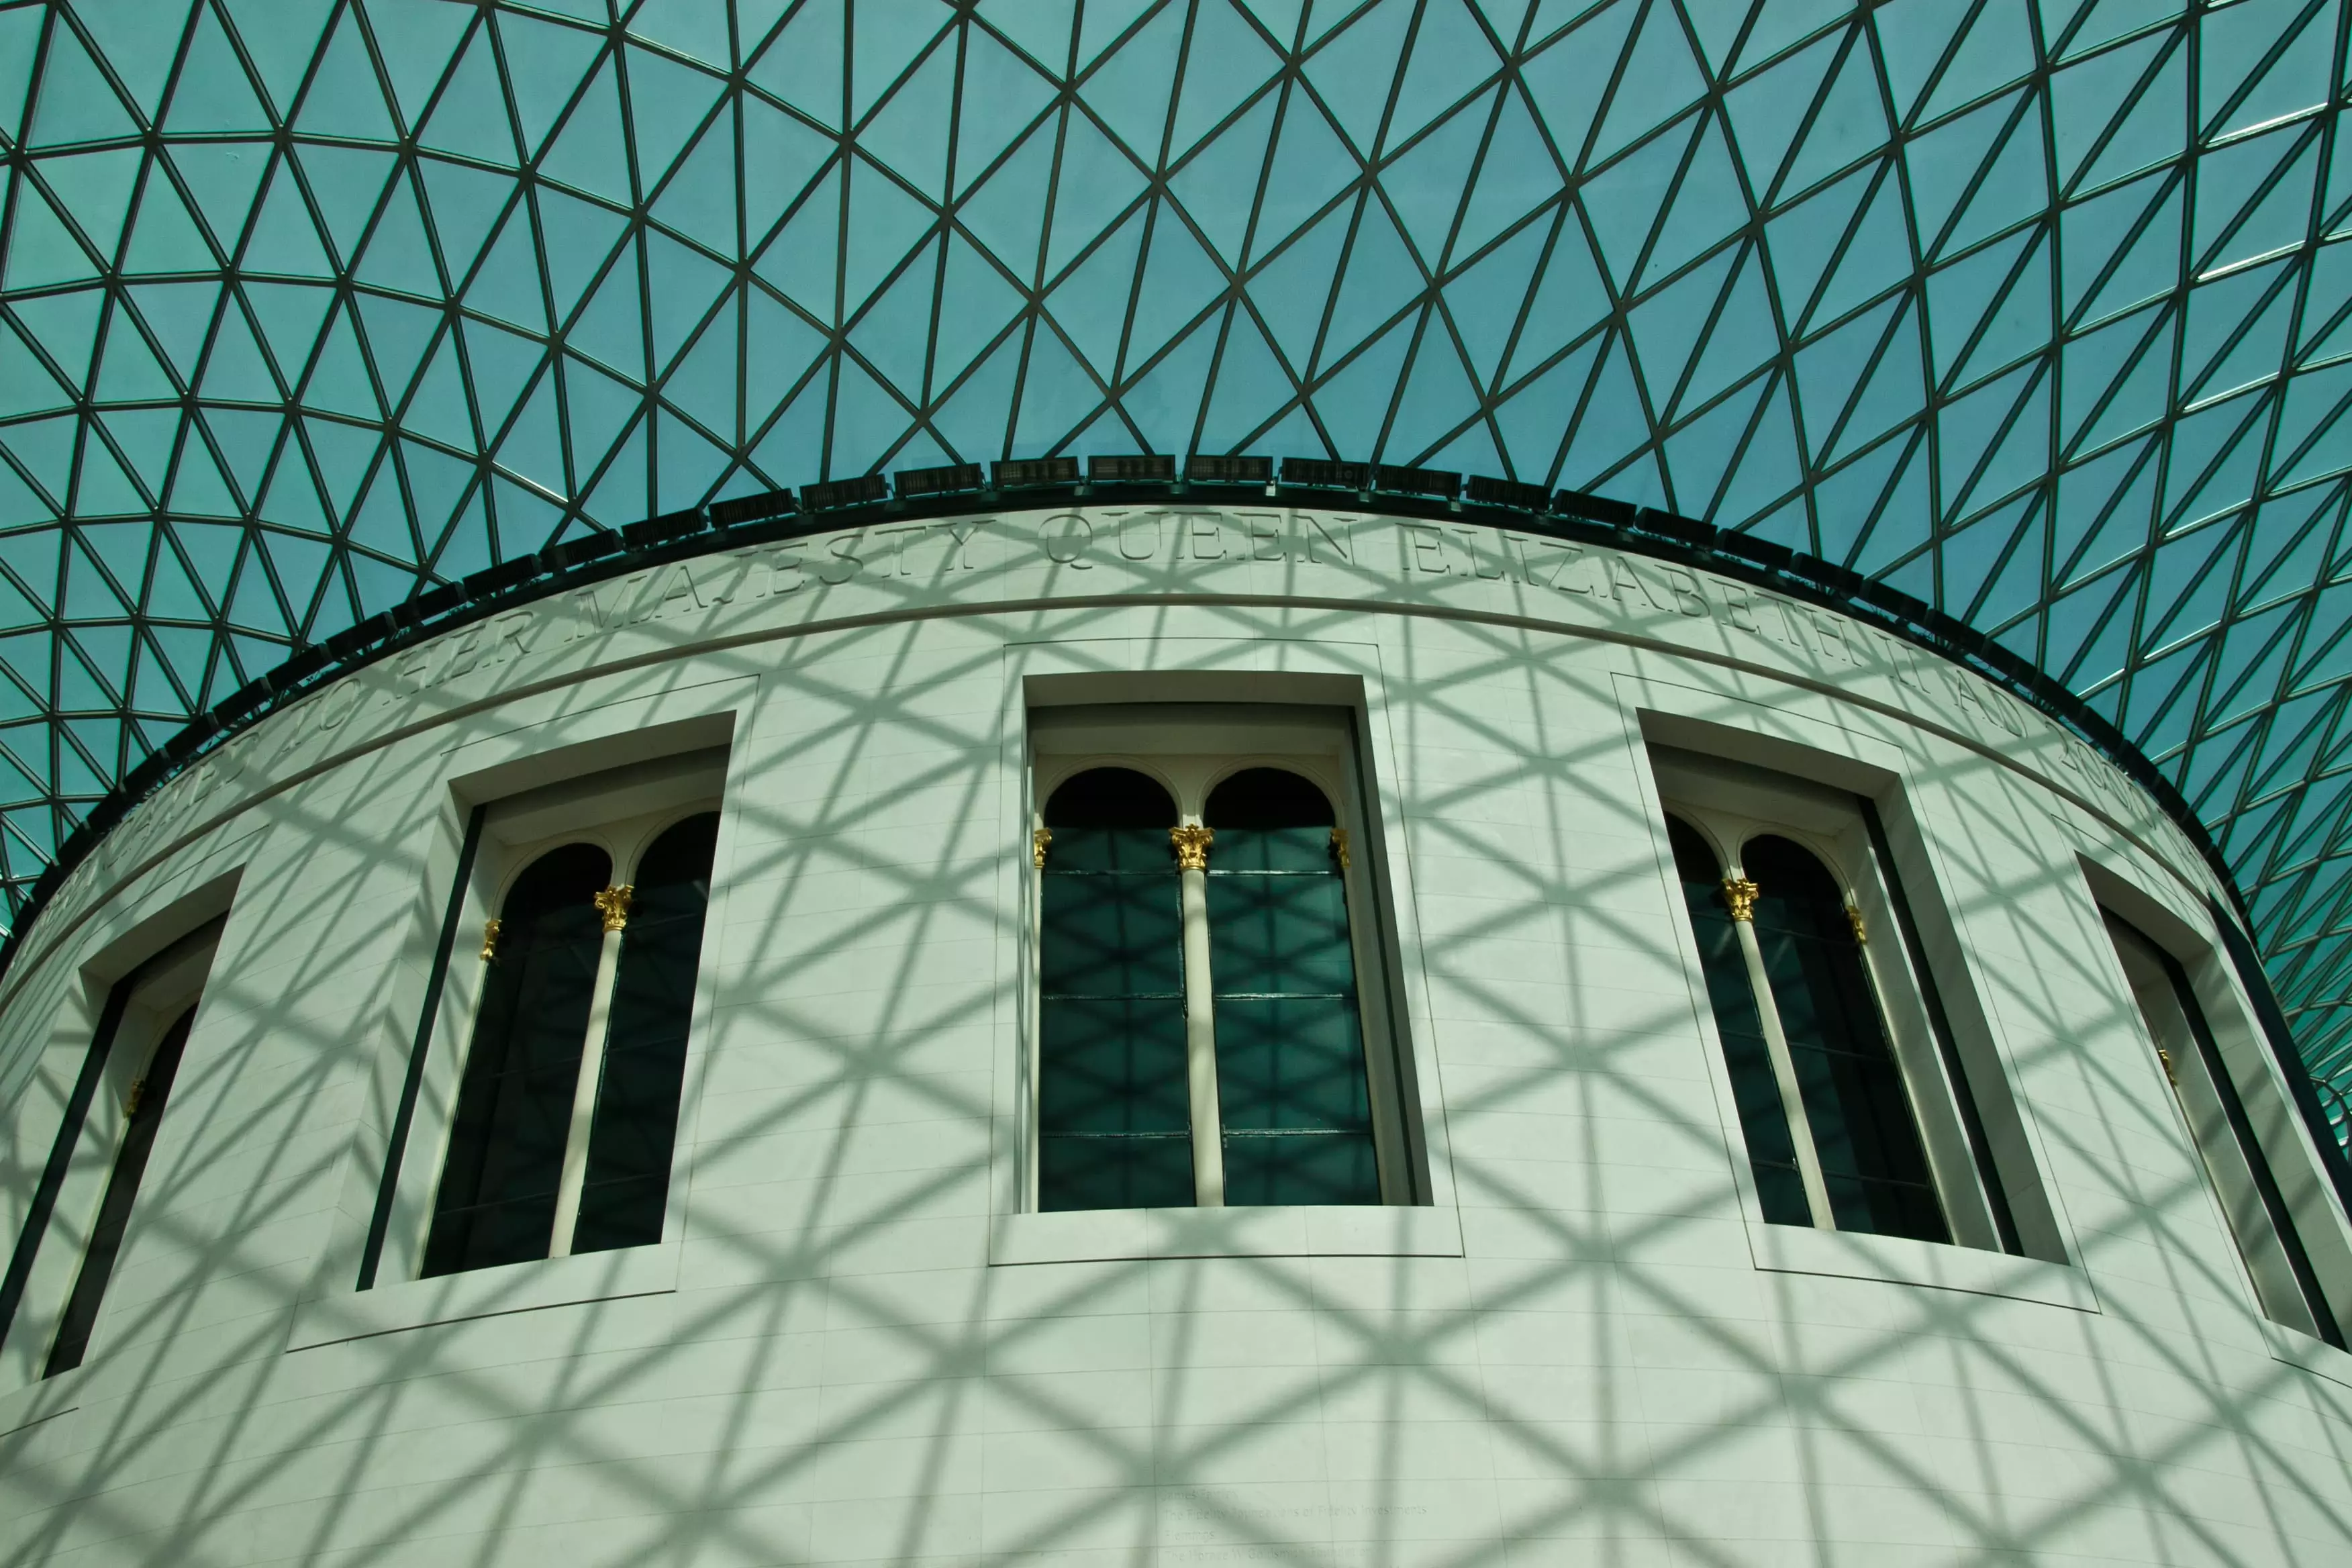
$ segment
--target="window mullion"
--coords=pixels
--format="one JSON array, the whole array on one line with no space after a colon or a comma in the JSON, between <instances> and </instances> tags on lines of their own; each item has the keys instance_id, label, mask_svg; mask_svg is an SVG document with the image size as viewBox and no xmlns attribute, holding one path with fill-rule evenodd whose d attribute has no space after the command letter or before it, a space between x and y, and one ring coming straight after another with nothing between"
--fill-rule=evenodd
<instances>
[{"instance_id":1,"label":"window mullion","mask_svg":"<svg viewBox=\"0 0 2352 1568\"><path fill-rule=\"evenodd\" d=\"M1181 876L1186 1029L1186 1054L1196 1206L1224 1206L1224 1176L1215 1047L1213 991L1206 885L1207 857L1213 835L1210 828L1194 824L1172 828L1171 837L1178 851Z\"/></svg>"},{"instance_id":2,"label":"window mullion","mask_svg":"<svg viewBox=\"0 0 2352 1568\"><path fill-rule=\"evenodd\" d=\"M550 1258L570 1256L583 1195L595 1109L608 1041L610 1011L633 887L623 885L606 888L594 897L604 929L562 1166L549 1249Z\"/></svg>"},{"instance_id":3,"label":"window mullion","mask_svg":"<svg viewBox=\"0 0 2352 1568\"><path fill-rule=\"evenodd\" d=\"M1790 1131L1796 1161L1816 1227L1833 1230L1837 1227L1787 1038L1753 926L1752 907L1759 889L1737 872L1724 883L1734 926L1757 1003L1761 1028Z\"/></svg>"}]
</instances>

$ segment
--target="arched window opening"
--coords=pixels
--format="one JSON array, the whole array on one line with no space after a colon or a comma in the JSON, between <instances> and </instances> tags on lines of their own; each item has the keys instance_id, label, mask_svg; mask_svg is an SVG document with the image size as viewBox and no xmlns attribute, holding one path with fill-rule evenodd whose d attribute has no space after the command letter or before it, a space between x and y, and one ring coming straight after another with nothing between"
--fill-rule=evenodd
<instances>
[{"instance_id":1,"label":"arched window opening","mask_svg":"<svg viewBox=\"0 0 2352 1568\"><path fill-rule=\"evenodd\" d=\"M2220 1211L2260 1310L2271 1321L2342 1348L2345 1337L2328 1289L2279 1179L2279 1173L2186 969L2172 953L2116 913L2102 908L2105 924L2208 1188ZM2252 1075L2258 1090L2269 1081L2265 1075Z\"/></svg>"},{"instance_id":2,"label":"arched window opening","mask_svg":"<svg viewBox=\"0 0 2352 1568\"><path fill-rule=\"evenodd\" d=\"M116 1261L194 1016L190 1006L171 1024L156 1046L142 1076L134 1081L128 1120L108 1184L43 1374L49 1377L82 1364Z\"/></svg>"},{"instance_id":3,"label":"arched window opening","mask_svg":"<svg viewBox=\"0 0 2352 1568\"><path fill-rule=\"evenodd\" d=\"M1769 1224L1811 1225L1811 1209L1769 1041L1715 853L1696 829L1675 816L1667 817L1669 839L1694 936L1764 1217Z\"/></svg>"},{"instance_id":4,"label":"arched window opening","mask_svg":"<svg viewBox=\"0 0 2352 1568\"><path fill-rule=\"evenodd\" d=\"M1191 1205L1195 1194L1187 1047L1183 910L1171 833L1179 815L1165 787L1136 770L1106 766L1064 781L1048 800L1034 850L1041 873L1038 1205L1045 1211Z\"/></svg>"},{"instance_id":5,"label":"arched window opening","mask_svg":"<svg viewBox=\"0 0 2352 1568\"><path fill-rule=\"evenodd\" d=\"M1211 793L1203 816L1213 835L1204 881L1224 1196L1227 1204L1376 1204L1380 1182L1349 917L1334 810L1322 791L1294 772L1261 766L1234 773Z\"/></svg>"},{"instance_id":6,"label":"arched window opening","mask_svg":"<svg viewBox=\"0 0 2352 1568\"><path fill-rule=\"evenodd\" d=\"M517 880L500 910L495 947L469 1043L422 1273L435 1276L548 1256L602 952L604 924L595 899L611 882L611 858L594 846L575 843L542 854Z\"/></svg>"},{"instance_id":7,"label":"arched window opening","mask_svg":"<svg viewBox=\"0 0 2352 1568\"><path fill-rule=\"evenodd\" d=\"M1755 884L1753 926L1761 965L1760 980L1783 1037L1835 1227L1944 1242L1950 1237L1909 1097L1862 953L1853 916L1834 878L1813 854L1783 837L1767 835L1749 841L1741 851L1745 876Z\"/></svg>"},{"instance_id":8,"label":"arched window opening","mask_svg":"<svg viewBox=\"0 0 2352 1568\"><path fill-rule=\"evenodd\" d=\"M689 1028L719 826L716 811L693 816L665 830L639 858L615 975L572 1251L575 1253L653 1244L661 1237L679 1110Z\"/></svg>"},{"instance_id":9,"label":"arched window opening","mask_svg":"<svg viewBox=\"0 0 2352 1568\"><path fill-rule=\"evenodd\" d=\"M1039 873L1039 1007L1030 1148L1035 1206L1042 1210L1412 1204L1422 1190L1373 867L1349 837L1360 802L1355 729L1344 713L1313 707L1173 703L1043 708L1030 714L1042 805L1025 849Z\"/></svg>"}]
</instances>

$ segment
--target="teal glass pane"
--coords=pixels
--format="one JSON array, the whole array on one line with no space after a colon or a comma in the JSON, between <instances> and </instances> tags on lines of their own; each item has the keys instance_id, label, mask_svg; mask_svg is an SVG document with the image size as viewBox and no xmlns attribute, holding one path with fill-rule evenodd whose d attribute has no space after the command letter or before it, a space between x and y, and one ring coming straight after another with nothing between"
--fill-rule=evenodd
<instances>
[{"instance_id":1,"label":"teal glass pane","mask_svg":"<svg viewBox=\"0 0 2352 1568\"><path fill-rule=\"evenodd\" d=\"M1768 837L1751 841L1742 851L1745 872L1759 887L1753 924L1838 1228L1946 1242L1949 1237L1907 1094L1839 889L1817 858L1785 839Z\"/></svg>"},{"instance_id":2,"label":"teal glass pane","mask_svg":"<svg viewBox=\"0 0 2352 1568\"><path fill-rule=\"evenodd\" d=\"M1685 908L1690 921L1763 1215L1769 1223L1810 1226L1812 1222L1792 1136L1737 929L1723 900L1721 873L1711 851L1696 832L1677 819L1668 818L1668 828Z\"/></svg>"},{"instance_id":3,"label":"teal glass pane","mask_svg":"<svg viewBox=\"0 0 2352 1568\"><path fill-rule=\"evenodd\" d=\"M643 855L634 879L634 898L618 959L579 1212L572 1244L573 1253L654 1244L661 1239L719 817L708 812L667 828Z\"/></svg>"},{"instance_id":4,"label":"teal glass pane","mask_svg":"<svg viewBox=\"0 0 2352 1568\"><path fill-rule=\"evenodd\" d=\"M423 1271L427 1277L547 1257L603 937L603 923L593 896L609 882L611 861L601 849L575 844L547 853L527 868L504 902L496 957L490 962L464 1066L447 1153L437 1189Z\"/></svg>"},{"instance_id":5,"label":"teal glass pane","mask_svg":"<svg viewBox=\"0 0 2352 1568\"><path fill-rule=\"evenodd\" d=\"M1376 1204L1380 1188L1345 889L1336 859L1328 802L1297 776L1263 768L1235 776L1213 794L1206 816L1215 834L1205 882L1227 1204ZM1324 818L1297 825L1298 816Z\"/></svg>"},{"instance_id":6,"label":"teal glass pane","mask_svg":"<svg viewBox=\"0 0 2352 1568\"><path fill-rule=\"evenodd\" d=\"M1041 879L1039 1156L1039 1207L1045 1210L1191 1205L1194 1201L1185 1010L1181 884L1168 832L1175 809L1158 785L1129 771L1106 769L1077 776L1058 790L1044 813L1053 836Z\"/></svg>"}]
</instances>

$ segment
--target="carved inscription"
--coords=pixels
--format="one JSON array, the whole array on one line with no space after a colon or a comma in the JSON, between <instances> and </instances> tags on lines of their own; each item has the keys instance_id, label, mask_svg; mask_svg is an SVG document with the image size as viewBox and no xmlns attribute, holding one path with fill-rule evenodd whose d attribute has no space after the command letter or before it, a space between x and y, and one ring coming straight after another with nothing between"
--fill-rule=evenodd
<instances>
[{"instance_id":1,"label":"carved inscription","mask_svg":"<svg viewBox=\"0 0 2352 1568\"><path fill-rule=\"evenodd\" d=\"M505 611L367 667L236 739L164 789L106 840L88 872L73 879L59 903L75 904L238 797L416 717L390 710L478 699L497 687L483 672L585 640L656 626L685 642L706 632L690 618L718 616L714 628L768 613L767 601L793 601L813 616L851 586L916 595L991 585L1011 573L1037 571L1080 592L1143 591L1202 577L1239 591L1452 596L1490 584L1477 603L1675 639L1705 622L1733 646L1750 639L1773 658L1833 683L1876 676L1908 707L2016 755L2172 849L2185 866L2198 858L2187 839L2117 768L2004 691L1877 629L1781 595L1636 554L1549 537L1461 523L1277 509L1230 510L1173 506L893 522L667 563Z\"/></svg>"}]
</instances>

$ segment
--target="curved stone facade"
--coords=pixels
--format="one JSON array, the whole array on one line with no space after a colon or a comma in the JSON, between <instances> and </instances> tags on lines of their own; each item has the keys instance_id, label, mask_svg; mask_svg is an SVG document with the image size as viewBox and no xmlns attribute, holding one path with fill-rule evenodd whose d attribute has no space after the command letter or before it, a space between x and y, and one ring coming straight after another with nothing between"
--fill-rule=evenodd
<instances>
[{"instance_id":1,"label":"curved stone facade","mask_svg":"<svg viewBox=\"0 0 2352 1568\"><path fill-rule=\"evenodd\" d=\"M2266 1319L2100 919L2105 906L2175 952L2264 1142L2322 1294L2342 1306L2352 1238L2215 936L2211 872L2167 817L2095 752L1986 682L1836 614L1634 554L1355 511L1163 510L1014 514L868 528L692 559L505 612L347 678L256 727L142 805L60 890L0 984L10 1237L59 1173L0 1359L0 1542L18 1563L2340 1563L2352 1549L2352 1356ZM1045 707L1160 702L1327 708L1354 723L1365 876L1410 1170L1387 1205L1028 1213L1036 942L1029 729ZM721 815L660 1242L415 1279L488 908L457 876L475 808L725 747ZM1973 1086L1972 1148L2004 1189L2008 1225L1952 1245L1763 1222L1660 805L1661 747L1873 800L1911 910L1904 936L1874 928L1871 960L1926 974L1947 1062ZM84 1071L119 982L213 917L226 918L84 1364L43 1376L128 1112L123 1066Z\"/></svg>"}]
</instances>

